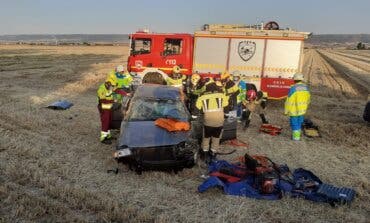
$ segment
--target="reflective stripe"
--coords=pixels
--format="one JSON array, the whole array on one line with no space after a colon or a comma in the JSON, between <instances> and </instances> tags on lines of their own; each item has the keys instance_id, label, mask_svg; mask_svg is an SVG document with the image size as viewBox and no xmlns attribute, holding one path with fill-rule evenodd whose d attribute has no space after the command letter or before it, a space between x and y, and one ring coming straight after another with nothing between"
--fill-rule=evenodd
<instances>
[{"instance_id":1,"label":"reflective stripe","mask_svg":"<svg viewBox=\"0 0 370 223\"><path fill-rule=\"evenodd\" d=\"M182 84L175 84L173 85L170 86L177 87L182 87Z\"/></svg>"},{"instance_id":2,"label":"reflective stripe","mask_svg":"<svg viewBox=\"0 0 370 223\"><path fill-rule=\"evenodd\" d=\"M217 109L214 109L204 110L204 112L219 112L224 110L221 108Z\"/></svg>"},{"instance_id":3,"label":"reflective stripe","mask_svg":"<svg viewBox=\"0 0 370 223\"><path fill-rule=\"evenodd\" d=\"M101 105L102 109L111 109L113 105L114 104L108 104L102 103Z\"/></svg>"},{"instance_id":4,"label":"reflective stripe","mask_svg":"<svg viewBox=\"0 0 370 223\"><path fill-rule=\"evenodd\" d=\"M202 101L203 105L203 110L207 110L208 108L207 104L207 100L204 100Z\"/></svg>"},{"instance_id":5,"label":"reflective stripe","mask_svg":"<svg viewBox=\"0 0 370 223\"><path fill-rule=\"evenodd\" d=\"M218 108L221 108L222 106L222 98L217 98L217 102L216 100Z\"/></svg>"}]
</instances>

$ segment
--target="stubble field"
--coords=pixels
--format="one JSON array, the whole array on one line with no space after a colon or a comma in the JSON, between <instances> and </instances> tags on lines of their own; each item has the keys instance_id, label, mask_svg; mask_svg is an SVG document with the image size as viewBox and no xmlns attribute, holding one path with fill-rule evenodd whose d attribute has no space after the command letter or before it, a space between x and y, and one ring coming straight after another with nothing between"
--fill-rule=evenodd
<instances>
[{"instance_id":1,"label":"stubble field","mask_svg":"<svg viewBox=\"0 0 370 223\"><path fill-rule=\"evenodd\" d=\"M198 177L202 171L197 167L175 174L159 172L145 172L140 176L121 165L118 175L106 172L117 165L112 159L113 146L101 145L98 140L100 125L97 108L96 89L113 67L127 60L128 46L105 47L91 46L58 47L44 46L0 46L0 222L368 222L370 218L370 157L370 128L362 119L362 114L370 88L370 53L366 51L332 50L306 50L303 69L312 92L312 103L307 115L320 127L323 137L315 140L305 138L300 142L291 142L288 118L283 115L283 102L271 102L267 112L269 121L284 127L282 135L275 137L258 133L259 118L254 116L249 130L237 132L240 139L248 143L248 149L237 148L237 153L224 157L231 160L245 152L265 154L278 163L287 163L292 169L300 167L311 170L325 182L339 186L354 188L359 193L352 205L333 208L326 204L315 203L302 199L284 198L278 201L253 200L249 198L226 196L219 190L211 190L203 194L197 193L197 186L203 181ZM67 99L75 103L71 109L64 111L54 111L43 108L48 104L59 99ZM227 144L222 149L231 149Z\"/></svg>"}]
</instances>

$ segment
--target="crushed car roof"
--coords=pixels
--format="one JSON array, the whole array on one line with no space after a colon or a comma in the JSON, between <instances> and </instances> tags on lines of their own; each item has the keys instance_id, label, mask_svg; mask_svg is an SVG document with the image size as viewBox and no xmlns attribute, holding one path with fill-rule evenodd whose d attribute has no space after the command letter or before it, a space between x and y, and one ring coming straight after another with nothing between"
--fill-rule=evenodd
<instances>
[{"instance_id":1,"label":"crushed car roof","mask_svg":"<svg viewBox=\"0 0 370 223\"><path fill-rule=\"evenodd\" d=\"M179 88L169 86L161 85L148 84L144 85L140 85L136 90L135 93L135 97L144 98L150 98L167 99L171 99L175 100L180 98L181 97L180 93Z\"/></svg>"}]
</instances>

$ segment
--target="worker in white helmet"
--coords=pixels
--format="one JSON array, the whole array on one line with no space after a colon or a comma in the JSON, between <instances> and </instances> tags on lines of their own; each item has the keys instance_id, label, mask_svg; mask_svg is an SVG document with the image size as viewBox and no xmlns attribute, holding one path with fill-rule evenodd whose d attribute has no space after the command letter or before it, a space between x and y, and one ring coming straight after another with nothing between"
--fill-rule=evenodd
<instances>
[{"instance_id":1,"label":"worker in white helmet","mask_svg":"<svg viewBox=\"0 0 370 223\"><path fill-rule=\"evenodd\" d=\"M301 130L303 121L310 102L310 94L307 84L303 83L304 77L302 73L296 73L293 77L295 84L290 87L287 98L285 104L285 115L288 115L290 118L290 125L292 129L292 139L299 142L301 135Z\"/></svg>"},{"instance_id":2,"label":"worker in white helmet","mask_svg":"<svg viewBox=\"0 0 370 223\"><path fill-rule=\"evenodd\" d=\"M183 88L184 85L186 85L186 76L181 74L181 68L178 66L174 66L172 70L172 74L166 78L167 85L176 87Z\"/></svg>"},{"instance_id":3,"label":"worker in white helmet","mask_svg":"<svg viewBox=\"0 0 370 223\"><path fill-rule=\"evenodd\" d=\"M132 76L130 75L123 65L118 65L115 70L113 70L108 74L108 78L110 78L116 81L117 84L114 91L114 97L117 102L120 103L122 99L122 96L126 95L126 92L130 92L130 88L133 80Z\"/></svg>"}]
</instances>

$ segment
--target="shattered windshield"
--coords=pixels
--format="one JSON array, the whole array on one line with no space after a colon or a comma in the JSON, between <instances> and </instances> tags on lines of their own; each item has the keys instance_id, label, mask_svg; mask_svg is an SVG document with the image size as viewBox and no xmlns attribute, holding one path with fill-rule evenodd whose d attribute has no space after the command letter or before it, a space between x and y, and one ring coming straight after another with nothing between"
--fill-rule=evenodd
<instances>
[{"instance_id":1,"label":"shattered windshield","mask_svg":"<svg viewBox=\"0 0 370 223\"><path fill-rule=\"evenodd\" d=\"M181 101L168 99L150 99L147 98L143 99L138 99L133 103L128 119L130 121L154 121L159 118L172 118L184 121L188 121L188 114L186 111L184 106Z\"/></svg>"}]
</instances>

